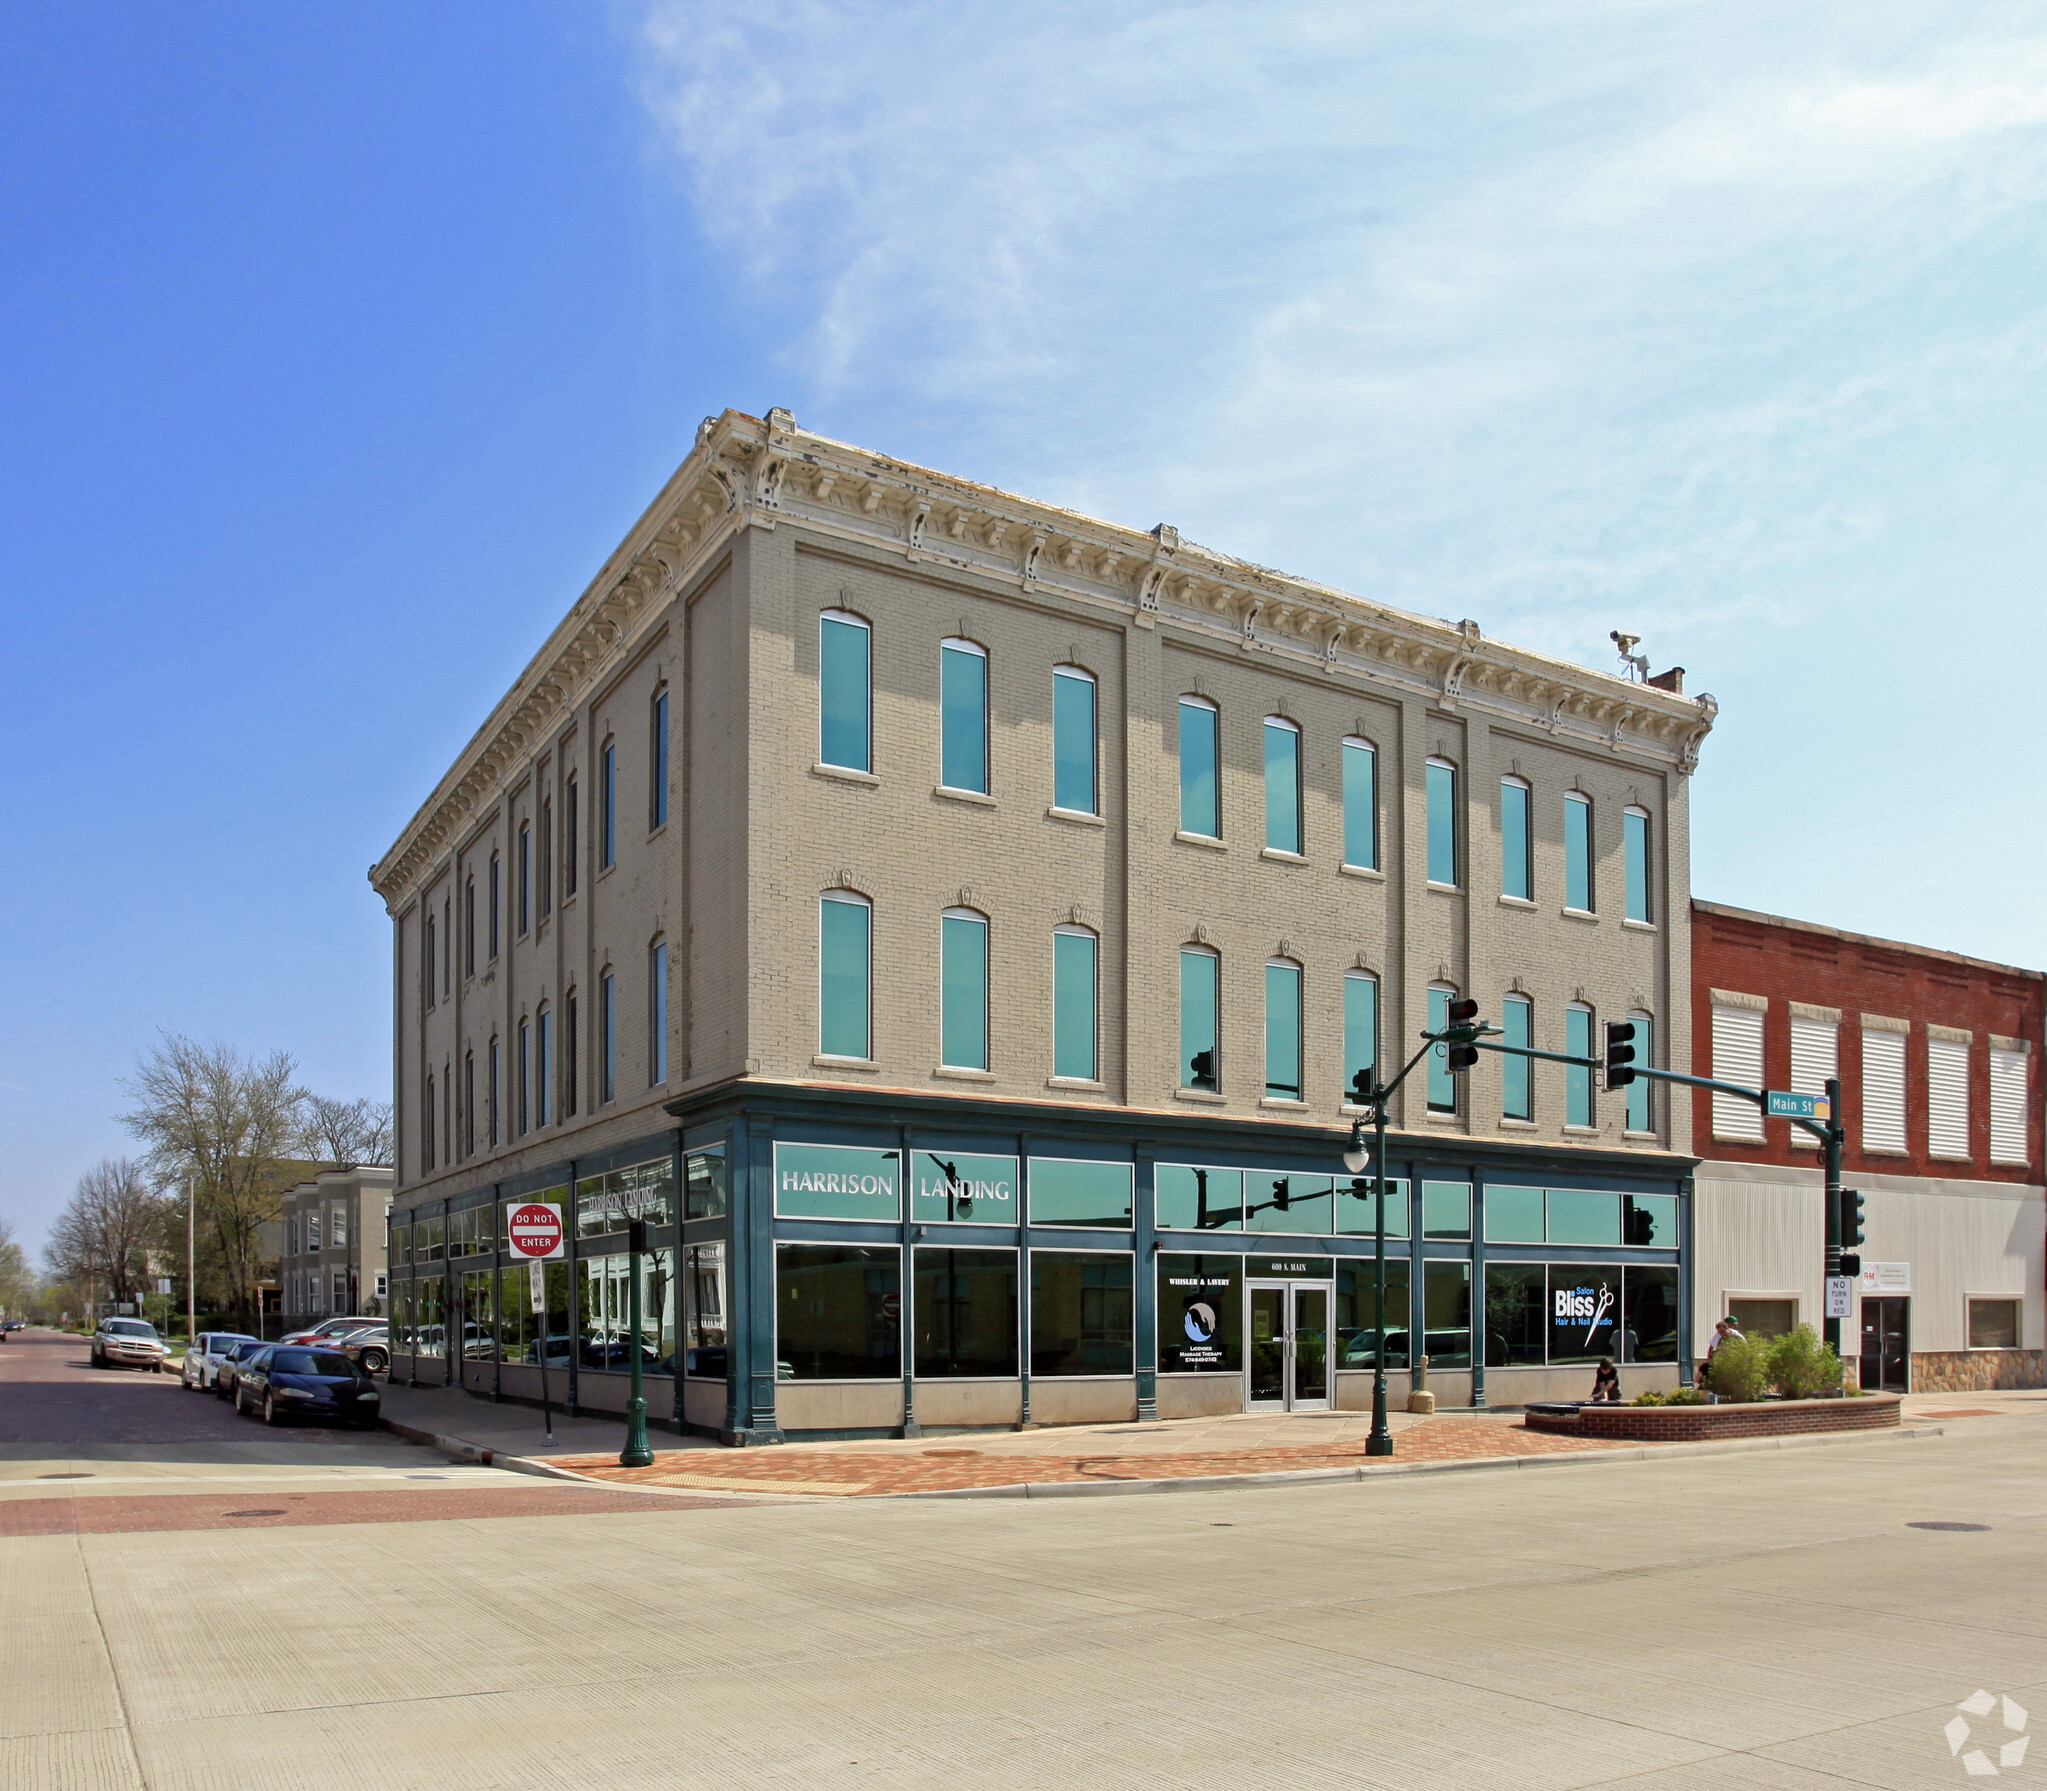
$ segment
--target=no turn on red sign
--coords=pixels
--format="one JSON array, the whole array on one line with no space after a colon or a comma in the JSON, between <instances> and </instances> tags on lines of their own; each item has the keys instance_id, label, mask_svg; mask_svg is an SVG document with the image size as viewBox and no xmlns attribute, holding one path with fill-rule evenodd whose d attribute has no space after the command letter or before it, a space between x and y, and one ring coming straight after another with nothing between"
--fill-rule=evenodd
<instances>
[{"instance_id":1,"label":"no turn on red sign","mask_svg":"<svg viewBox=\"0 0 2047 1791\"><path fill-rule=\"evenodd\" d=\"M560 1259L565 1255L565 1231L562 1206L555 1203L535 1201L523 1203L511 1210L507 1220L506 1235L511 1254L521 1259L535 1262Z\"/></svg>"}]
</instances>

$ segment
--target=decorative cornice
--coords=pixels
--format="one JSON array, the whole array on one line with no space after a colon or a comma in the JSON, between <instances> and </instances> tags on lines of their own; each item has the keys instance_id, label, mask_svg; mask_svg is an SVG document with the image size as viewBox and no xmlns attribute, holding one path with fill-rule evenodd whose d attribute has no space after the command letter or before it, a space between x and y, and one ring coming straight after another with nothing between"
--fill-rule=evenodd
<instances>
[{"instance_id":1,"label":"decorative cornice","mask_svg":"<svg viewBox=\"0 0 2047 1791\"><path fill-rule=\"evenodd\" d=\"M1169 524L1139 532L802 431L789 411L772 409L764 420L730 410L701 424L692 450L369 876L394 913L568 712L625 657L667 598L712 563L738 528L797 522L811 533L1121 615L1241 654L1269 656L1288 669L1370 684L1689 774L1718 709L1710 694L1687 698L1487 639L1474 621L1452 624L1394 609L1185 542Z\"/></svg>"}]
</instances>

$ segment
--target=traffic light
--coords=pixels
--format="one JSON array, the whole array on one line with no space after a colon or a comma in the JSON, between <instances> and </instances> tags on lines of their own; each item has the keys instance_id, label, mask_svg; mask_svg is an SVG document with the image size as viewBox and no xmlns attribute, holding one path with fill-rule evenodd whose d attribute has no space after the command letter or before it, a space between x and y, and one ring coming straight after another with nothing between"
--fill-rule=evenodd
<instances>
[{"instance_id":1,"label":"traffic light","mask_svg":"<svg viewBox=\"0 0 2047 1791\"><path fill-rule=\"evenodd\" d=\"M1851 1279L1859 1277L1861 1272L1861 1259L1859 1253L1843 1252L1840 1258L1840 1274Z\"/></svg>"},{"instance_id":2,"label":"traffic light","mask_svg":"<svg viewBox=\"0 0 2047 1791\"><path fill-rule=\"evenodd\" d=\"M1447 1013L1449 1031L1476 1027L1479 1008L1475 999L1460 998L1449 1003ZM1475 1065L1478 1060L1478 1052L1469 1039L1449 1045L1447 1052L1447 1066L1450 1072L1457 1073Z\"/></svg>"},{"instance_id":3,"label":"traffic light","mask_svg":"<svg viewBox=\"0 0 2047 1791\"><path fill-rule=\"evenodd\" d=\"M1213 1050L1205 1049L1194 1054L1189 1063L1191 1080L1190 1084L1193 1088L1212 1090L1217 1086L1215 1071L1215 1055Z\"/></svg>"},{"instance_id":4,"label":"traffic light","mask_svg":"<svg viewBox=\"0 0 2047 1791\"><path fill-rule=\"evenodd\" d=\"M1844 1188L1841 1192L1840 1237L1839 1242L1842 1250L1858 1249L1867 1241L1863 1223L1864 1197L1861 1192Z\"/></svg>"},{"instance_id":5,"label":"traffic light","mask_svg":"<svg viewBox=\"0 0 2047 1791\"><path fill-rule=\"evenodd\" d=\"M1635 1080L1633 1039L1636 1033L1636 1027L1630 1022L1605 1022L1602 1087L1609 1092L1628 1086Z\"/></svg>"},{"instance_id":6,"label":"traffic light","mask_svg":"<svg viewBox=\"0 0 2047 1791\"><path fill-rule=\"evenodd\" d=\"M1290 1207L1290 1180L1286 1178L1277 1178L1272 1184L1274 1211L1287 1212Z\"/></svg>"}]
</instances>

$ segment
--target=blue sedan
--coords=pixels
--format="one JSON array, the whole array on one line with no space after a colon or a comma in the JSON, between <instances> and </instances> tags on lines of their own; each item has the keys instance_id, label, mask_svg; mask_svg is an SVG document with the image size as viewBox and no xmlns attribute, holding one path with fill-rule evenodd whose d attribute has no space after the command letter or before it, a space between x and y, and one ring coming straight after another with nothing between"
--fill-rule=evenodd
<instances>
[{"instance_id":1,"label":"blue sedan","mask_svg":"<svg viewBox=\"0 0 2047 1791\"><path fill-rule=\"evenodd\" d=\"M268 1425L279 1425L294 1417L320 1417L347 1421L365 1429L377 1426L381 1398L374 1380L348 1357L336 1350L278 1345L257 1352L239 1364L234 1395L237 1410L245 1415L258 1411Z\"/></svg>"}]
</instances>

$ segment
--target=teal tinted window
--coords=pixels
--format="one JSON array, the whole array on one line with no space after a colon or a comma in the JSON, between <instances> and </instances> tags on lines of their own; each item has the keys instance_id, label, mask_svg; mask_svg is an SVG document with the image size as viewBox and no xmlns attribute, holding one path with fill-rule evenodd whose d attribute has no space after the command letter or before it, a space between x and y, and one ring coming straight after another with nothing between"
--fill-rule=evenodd
<instances>
[{"instance_id":1,"label":"teal tinted window","mask_svg":"<svg viewBox=\"0 0 2047 1791\"><path fill-rule=\"evenodd\" d=\"M1501 783L1502 894L1524 900L1533 900L1531 793L1527 785L1515 778Z\"/></svg>"},{"instance_id":2,"label":"teal tinted window","mask_svg":"<svg viewBox=\"0 0 2047 1791\"><path fill-rule=\"evenodd\" d=\"M1246 1228L1252 1232L1328 1234L1333 1228L1333 1198L1331 1177L1247 1169L1244 1175Z\"/></svg>"},{"instance_id":3,"label":"teal tinted window","mask_svg":"<svg viewBox=\"0 0 2047 1791\"><path fill-rule=\"evenodd\" d=\"M1209 951L1183 950L1181 954L1180 1027L1180 1085L1203 1090L1219 1089L1219 958Z\"/></svg>"},{"instance_id":4,"label":"teal tinted window","mask_svg":"<svg viewBox=\"0 0 2047 1791\"><path fill-rule=\"evenodd\" d=\"M1453 887L1459 883L1457 841L1457 771L1448 763L1431 760L1426 767L1426 782L1428 881Z\"/></svg>"},{"instance_id":5,"label":"teal tinted window","mask_svg":"<svg viewBox=\"0 0 2047 1791\"><path fill-rule=\"evenodd\" d=\"M1266 994L1266 1095L1270 1098L1299 1100L1302 1092L1301 973L1298 966L1284 963L1268 963L1265 970Z\"/></svg>"},{"instance_id":6,"label":"teal tinted window","mask_svg":"<svg viewBox=\"0 0 2047 1791\"><path fill-rule=\"evenodd\" d=\"M966 642L947 642L941 647L941 709L942 751L941 782L947 787L981 793L988 791L987 657L980 649Z\"/></svg>"},{"instance_id":7,"label":"teal tinted window","mask_svg":"<svg viewBox=\"0 0 2047 1791\"><path fill-rule=\"evenodd\" d=\"M1422 1183L1424 1237L1428 1239L1465 1240L1471 1237L1471 1188L1469 1183L1426 1182Z\"/></svg>"},{"instance_id":8,"label":"teal tinted window","mask_svg":"<svg viewBox=\"0 0 2047 1791\"><path fill-rule=\"evenodd\" d=\"M1648 923L1653 918L1650 897L1650 818L1645 812L1631 808L1624 813L1624 845L1627 919Z\"/></svg>"},{"instance_id":9,"label":"teal tinted window","mask_svg":"<svg viewBox=\"0 0 2047 1791\"><path fill-rule=\"evenodd\" d=\"M870 1056L869 1016L871 908L862 900L849 896L826 895L820 903L820 1054L865 1059Z\"/></svg>"},{"instance_id":10,"label":"teal tinted window","mask_svg":"<svg viewBox=\"0 0 2047 1791\"><path fill-rule=\"evenodd\" d=\"M1675 1249L1679 1247L1678 1228L1678 1202L1675 1196L1634 1195L1624 1197L1623 1216L1624 1241L1630 1246Z\"/></svg>"},{"instance_id":11,"label":"teal tinted window","mask_svg":"<svg viewBox=\"0 0 2047 1791\"><path fill-rule=\"evenodd\" d=\"M1567 795L1564 802L1566 891L1565 903L1568 908L1588 912L1594 909L1592 871L1591 804L1581 796Z\"/></svg>"},{"instance_id":12,"label":"teal tinted window","mask_svg":"<svg viewBox=\"0 0 2047 1791\"><path fill-rule=\"evenodd\" d=\"M1379 1265L1373 1260L1340 1263L1337 1274L1335 1323L1338 1367L1351 1370L1375 1368L1380 1325ZM1386 1365L1390 1369L1404 1369L1409 1366L1410 1264L1405 1258L1388 1258L1384 1264Z\"/></svg>"},{"instance_id":13,"label":"teal tinted window","mask_svg":"<svg viewBox=\"0 0 2047 1791\"><path fill-rule=\"evenodd\" d=\"M1447 1065L1447 1046L1436 1044L1429 1047L1426 1060L1427 1086L1427 1104L1430 1111L1455 1112L1457 1107L1457 1080ZM1454 993L1450 990L1432 987L1428 992L1428 1031L1440 1031L1448 1027L1448 1009Z\"/></svg>"},{"instance_id":14,"label":"teal tinted window","mask_svg":"<svg viewBox=\"0 0 2047 1791\"><path fill-rule=\"evenodd\" d=\"M1301 851L1301 733L1287 721L1269 717L1264 724L1266 819L1266 847L1297 854Z\"/></svg>"},{"instance_id":15,"label":"teal tinted window","mask_svg":"<svg viewBox=\"0 0 2047 1791\"><path fill-rule=\"evenodd\" d=\"M1502 1113L1505 1117L1532 1121L1532 1063L1530 1059L1501 1054L1498 1059L1502 1067L1503 1095ZM1532 1001L1518 996L1507 996L1502 1003L1502 1043L1532 1049Z\"/></svg>"},{"instance_id":16,"label":"teal tinted window","mask_svg":"<svg viewBox=\"0 0 2047 1791\"><path fill-rule=\"evenodd\" d=\"M1076 929L1061 929L1054 933L1054 1073L1057 1077L1091 1081L1097 1079L1097 940L1093 934Z\"/></svg>"},{"instance_id":17,"label":"teal tinted window","mask_svg":"<svg viewBox=\"0 0 2047 1791\"><path fill-rule=\"evenodd\" d=\"M1565 1122L1569 1125L1590 1127L1594 1122L1592 1070L1584 1065L1572 1064L1565 1068L1566 1100ZM1590 1009L1574 1006L1566 1011L1566 1051L1570 1056L1589 1058L1593 1051L1593 1017Z\"/></svg>"},{"instance_id":18,"label":"teal tinted window","mask_svg":"<svg viewBox=\"0 0 2047 1791\"><path fill-rule=\"evenodd\" d=\"M1343 1086L1345 1099L1356 1100L1356 1080L1361 1072L1369 1076L1376 1068L1378 1020L1378 982L1376 977L1362 973L1347 973L1344 979L1344 1045Z\"/></svg>"},{"instance_id":19,"label":"teal tinted window","mask_svg":"<svg viewBox=\"0 0 2047 1791\"><path fill-rule=\"evenodd\" d=\"M1054 806L1091 815L1097 812L1096 729L1096 686L1093 678L1075 669L1056 667L1053 679L1054 727Z\"/></svg>"},{"instance_id":20,"label":"teal tinted window","mask_svg":"<svg viewBox=\"0 0 2047 1791\"><path fill-rule=\"evenodd\" d=\"M1622 1242L1621 1195L1601 1190L1547 1190L1547 1241L1552 1244L1616 1246Z\"/></svg>"},{"instance_id":21,"label":"teal tinted window","mask_svg":"<svg viewBox=\"0 0 2047 1791\"><path fill-rule=\"evenodd\" d=\"M777 1143L774 1148L775 1210L779 1216L894 1222L901 1219L897 1153L893 1150Z\"/></svg>"},{"instance_id":22,"label":"teal tinted window","mask_svg":"<svg viewBox=\"0 0 2047 1791\"><path fill-rule=\"evenodd\" d=\"M1626 1126L1629 1131L1649 1132L1654 1129L1653 1095L1655 1084L1643 1078L1626 1085ZM1652 1064L1653 1022L1649 1016L1638 1012L1628 1017L1635 1030L1632 1044L1635 1066Z\"/></svg>"},{"instance_id":23,"label":"teal tinted window","mask_svg":"<svg viewBox=\"0 0 2047 1791\"><path fill-rule=\"evenodd\" d=\"M828 614L820 618L820 760L827 765L870 772L870 633L868 627L855 619Z\"/></svg>"},{"instance_id":24,"label":"teal tinted window","mask_svg":"<svg viewBox=\"0 0 2047 1791\"><path fill-rule=\"evenodd\" d=\"M1544 1190L1538 1187L1487 1185L1484 1197L1484 1233L1487 1242L1538 1244L1545 1242L1545 1207Z\"/></svg>"},{"instance_id":25,"label":"teal tinted window","mask_svg":"<svg viewBox=\"0 0 2047 1791\"><path fill-rule=\"evenodd\" d=\"M1240 1170L1159 1164L1154 1168L1155 1222L1160 1229L1199 1230L1241 1230L1244 1175Z\"/></svg>"},{"instance_id":26,"label":"teal tinted window","mask_svg":"<svg viewBox=\"0 0 2047 1791\"><path fill-rule=\"evenodd\" d=\"M1206 703L1183 698L1179 704L1179 737L1181 800L1180 830L1207 837L1220 837L1218 713Z\"/></svg>"},{"instance_id":27,"label":"teal tinted window","mask_svg":"<svg viewBox=\"0 0 2047 1791\"><path fill-rule=\"evenodd\" d=\"M988 927L985 919L973 915L949 913L942 917L941 1010L941 1063L948 1067L984 1070L988 1067Z\"/></svg>"},{"instance_id":28,"label":"teal tinted window","mask_svg":"<svg viewBox=\"0 0 2047 1791\"><path fill-rule=\"evenodd\" d=\"M650 720L650 747L651 821L654 826L664 825L668 817L669 698L665 688L654 699Z\"/></svg>"},{"instance_id":29,"label":"teal tinted window","mask_svg":"<svg viewBox=\"0 0 2047 1791\"><path fill-rule=\"evenodd\" d=\"M1020 1222L1019 1169L1017 1158L920 1149L909 1154L910 1218L917 1223L965 1223L1011 1225Z\"/></svg>"},{"instance_id":30,"label":"teal tinted window","mask_svg":"<svg viewBox=\"0 0 2047 1791\"><path fill-rule=\"evenodd\" d=\"M1339 1177L1335 1187L1336 1231L1347 1235L1377 1235L1376 1177L1368 1173L1360 1177ZM1386 1182L1386 1236L1391 1239L1406 1239L1409 1235L1408 1182L1389 1177Z\"/></svg>"},{"instance_id":31,"label":"teal tinted window","mask_svg":"<svg viewBox=\"0 0 2047 1791\"><path fill-rule=\"evenodd\" d=\"M1343 863L1373 870L1379 867L1375 748L1357 739L1343 742L1342 759L1344 843Z\"/></svg>"},{"instance_id":32,"label":"teal tinted window","mask_svg":"<svg viewBox=\"0 0 2047 1791\"><path fill-rule=\"evenodd\" d=\"M1471 1307L1471 1266L1470 1262L1430 1260L1423 1264L1424 1339L1421 1352L1431 1359L1432 1366L1445 1369L1470 1367Z\"/></svg>"},{"instance_id":33,"label":"teal tinted window","mask_svg":"<svg viewBox=\"0 0 2047 1791\"><path fill-rule=\"evenodd\" d=\"M1029 1224L1127 1227L1132 1224L1134 1200L1134 1168L1128 1163L1032 1158L1029 1165Z\"/></svg>"}]
</instances>

